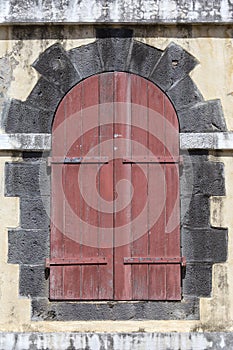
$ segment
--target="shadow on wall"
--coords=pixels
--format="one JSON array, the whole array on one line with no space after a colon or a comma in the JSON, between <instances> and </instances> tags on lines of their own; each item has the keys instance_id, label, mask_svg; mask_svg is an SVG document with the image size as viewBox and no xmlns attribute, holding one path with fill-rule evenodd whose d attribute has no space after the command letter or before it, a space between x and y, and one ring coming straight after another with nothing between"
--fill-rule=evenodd
<instances>
[{"instance_id":1,"label":"shadow on wall","mask_svg":"<svg viewBox=\"0 0 233 350\"><path fill-rule=\"evenodd\" d=\"M45 40L54 39L58 41L66 40L87 39L95 38L97 25L55 25L51 26L45 25L37 25L23 26L16 25L14 26L2 26L0 33L0 40ZM231 25L222 26L214 24L203 24L194 26L189 24L165 25L156 24L148 25L139 25L136 26L132 25L121 26L121 28L133 29L135 37L148 38L158 37L165 38L229 38L233 37L233 29ZM105 28L113 28L113 25L106 25ZM116 28L120 26L115 25Z\"/></svg>"}]
</instances>

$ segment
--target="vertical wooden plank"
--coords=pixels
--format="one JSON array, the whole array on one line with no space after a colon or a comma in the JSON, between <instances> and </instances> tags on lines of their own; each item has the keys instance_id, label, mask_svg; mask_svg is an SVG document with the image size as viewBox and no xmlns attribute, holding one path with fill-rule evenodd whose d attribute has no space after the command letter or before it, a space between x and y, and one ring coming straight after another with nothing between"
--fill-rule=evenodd
<instances>
[{"instance_id":1,"label":"vertical wooden plank","mask_svg":"<svg viewBox=\"0 0 233 350\"><path fill-rule=\"evenodd\" d=\"M140 233L141 237L138 239L136 233L138 229L132 221L139 216L147 202L147 192L148 164L132 164L132 184L134 191L134 195L131 203L132 207L131 212L132 228L132 234L131 255L138 257L148 257L148 215L146 214L145 222L140 221L140 230L144 230ZM131 79L132 107L132 128L131 132L132 144L132 158L143 157L148 158L148 116L146 107L144 114L141 106L147 107L147 81L135 75L133 75ZM132 299L137 300L148 300L148 265L144 264L132 265Z\"/></svg>"},{"instance_id":2,"label":"vertical wooden plank","mask_svg":"<svg viewBox=\"0 0 233 350\"><path fill-rule=\"evenodd\" d=\"M62 167L53 163L51 166L51 181L52 185L51 202L51 211L50 234L50 259L64 257L64 214L63 210L62 183ZM52 156L54 157L63 155L65 150L65 101L63 100L59 106L56 115L53 125L52 132ZM63 288L63 267L59 266L52 266L50 269L50 299L61 299L64 297Z\"/></svg>"},{"instance_id":3,"label":"vertical wooden plank","mask_svg":"<svg viewBox=\"0 0 233 350\"><path fill-rule=\"evenodd\" d=\"M129 74L121 73L115 73L115 78L114 91L115 95L114 122L115 122L114 129L115 138L114 139L114 156L115 160L114 165L114 191L116 200L114 210L114 242L115 246L114 251L114 299L119 300L132 300L132 287L131 266L123 264L123 258L131 255L131 245L130 247L131 233L129 227L131 219L131 203L130 205L131 190L130 186L124 182L121 194L121 201L117 200L117 184L123 179L131 183L131 164L122 164L122 158L131 156L131 84L131 78ZM130 203L124 209L120 209L122 200L125 203ZM125 139L124 147L117 139ZM126 244L122 245L122 236Z\"/></svg>"},{"instance_id":4,"label":"vertical wooden plank","mask_svg":"<svg viewBox=\"0 0 233 350\"><path fill-rule=\"evenodd\" d=\"M179 203L180 199L179 188L179 165L174 163L175 164L166 164L166 230L165 234L166 236L166 257L180 257L180 218ZM179 154L179 129L178 120L173 107L167 97L165 99L165 109L164 113L166 118L165 133L166 155L177 158ZM180 300L181 296L181 265L176 265L168 264L166 270L166 300Z\"/></svg>"},{"instance_id":5,"label":"vertical wooden plank","mask_svg":"<svg viewBox=\"0 0 233 350\"><path fill-rule=\"evenodd\" d=\"M149 164L148 179L149 225L149 256L159 257L157 258L165 257L165 204L164 200L165 192L165 181L164 166L157 164ZM148 148L155 158L157 157L164 156L165 151L164 146L164 96L160 90L152 84L148 82L148 100L149 116L148 127L149 133ZM148 293L149 295L148 300L164 300L166 297L166 265L149 265L149 289ZM161 211L161 213L154 223L154 210L158 213Z\"/></svg>"},{"instance_id":6,"label":"vertical wooden plank","mask_svg":"<svg viewBox=\"0 0 233 350\"><path fill-rule=\"evenodd\" d=\"M60 188L61 174L61 167L58 165L53 165L52 168L51 178L52 184L52 198L51 217L51 221L50 228L51 226L50 243L51 248L50 253L50 259L63 257L64 251L64 247L63 242L64 238L63 233L63 208ZM52 266L50 270L50 299L63 299L63 268L56 266Z\"/></svg>"},{"instance_id":7,"label":"vertical wooden plank","mask_svg":"<svg viewBox=\"0 0 233 350\"><path fill-rule=\"evenodd\" d=\"M107 265L101 265L99 268L100 278L99 299L113 299L113 128L114 108L113 104L114 100L114 73L106 73L99 76L99 100L100 104L99 109L99 151L100 159L103 157L108 157L109 161L105 164L101 164L99 170L99 188L100 200L98 205L99 211L99 255L107 257Z\"/></svg>"},{"instance_id":8,"label":"vertical wooden plank","mask_svg":"<svg viewBox=\"0 0 233 350\"><path fill-rule=\"evenodd\" d=\"M61 266L54 266L50 268L50 300L62 300L64 299L63 290L63 267Z\"/></svg>"},{"instance_id":9,"label":"vertical wooden plank","mask_svg":"<svg viewBox=\"0 0 233 350\"><path fill-rule=\"evenodd\" d=\"M173 214L175 218L179 217L179 187L178 166L174 164L166 164L166 216L166 224L167 226L170 219L172 214ZM170 264L167 266L166 287L166 300L180 300L181 296L181 265L176 264ZM180 226L175 219L169 224L171 231L168 232L166 229L166 257L180 257Z\"/></svg>"},{"instance_id":10,"label":"vertical wooden plank","mask_svg":"<svg viewBox=\"0 0 233 350\"><path fill-rule=\"evenodd\" d=\"M99 81L98 76L93 76L85 81L82 88L82 121L83 131L89 128L92 123L96 127L85 133L85 137L83 137L82 154L84 156L98 144L98 114L99 92ZM91 228L92 224L96 230L98 227L98 212L89 206L84 199L82 202L82 219L89 225L83 226L82 233L83 241L90 241L92 246L83 244L82 245L81 253L83 257L98 257L99 251L98 252L97 234L93 235ZM85 265L81 267L82 284L81 297L83 299L98 299L99 289L99 265L93 265L85 266ZM84 194L89 191L87 179L92 179L88 181L96 181L96 187L99 187L98 177L95 176L98 174L98 164L82 164L82 178L83 176L82 190ZM92 200L93 207L97 207L98 199L96 194L94 194ZM97 106L93 109L87 109L94 105ZM93 155L99 156L97 147L96 153Z\"/></svg>"},{"instance_id":11,"label":"vertical wooden plank","mask_svg":"<svg viewBox=\"0 0 233 350\"><path fill-rule=\"evenodd\" d=\"M77 185L78 172L80 168L80 165L64 165L64 189L66 194L65 209L64 207L65 215L65 228L64 251L64 258L80 258L80 241L82 229L80 221L81 209L81 201L82 203L80 192L77 188L78 184ZM79 266L69 266L64 266L64 299L80 299L80 289L81 279L80 281L81 267Z\"/></svg>"},{"instance_id":12,"label":"vertical wooden plank","mask_svg":"<svg viewBox=\"0 0 233 350\"><path fill-rule=\"evenodd\" d=\"M82 229L81 220L80 221L82 200L79 189L79 185L77 181L80 168L80 165L68 164L70 165L63 165L63 173L64 205L64 223L65 227L64 248L64 258L80 258L80 241ZM81 112L81 100L82 84L79 84L76 88L71 90L69 94L66 96L65 113L66 114L65 143L66 150L64 155L68 157L81 157L82 153L81 149L82 143L82 137L79 137L82 133ZM81 266L64 266L64 299L80 299L81 271Z\"/></svg>"},{"instance_id":13,"label":"vertical wooden plank","mask_svg":"<svg viewBox=\"0 0 233 350\"><path fill-rule=\"evenodd\" d=\"M149 207L149 256L161 258L165 257L165 229L164 186L164 181L161 177L161 173L164 169L164 165L153 164L149 165L148 184L148 197ZM149 265L149 289L148 293L149 295L148 300L165 300L166 296L166 267L164 264L156 265ZM155 179L160 179L156 185ZM154 216L154 212L158 213Z\"/></svg>"}]
</instances>

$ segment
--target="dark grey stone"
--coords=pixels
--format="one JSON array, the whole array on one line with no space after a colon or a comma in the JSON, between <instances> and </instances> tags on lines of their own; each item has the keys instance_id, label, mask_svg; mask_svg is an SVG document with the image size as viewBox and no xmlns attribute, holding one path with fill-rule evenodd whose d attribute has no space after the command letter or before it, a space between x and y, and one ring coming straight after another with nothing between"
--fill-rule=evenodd
<instances>
[{"instance_id":1,"label":"dark grey stone","mask_svg":"<svg viewBox=\"0 0 233 350\"><path fill-rule=\"evenodd\" d=\"M58 87L56 87L50 83L42 77L42 78L39 79L37 83L28 97L26 101L28 105L30 105L33 107L45 110L46 111L50 111L54 112L58 105L64 94L59 91Z\"/></svg>"},{"instance_id":2,"label":"dark grey stone","mask_svg":"<svg viewBox=\"0 0 233 350\"><path fill-rule=\"evenodd\" d=\"M38 109L40 106L36 105L33 107L26 102L16 100L12 100L7 117L5 123L5 129L7 133L47 133L51 132L51 126L53 118L53 113L50 109L46 110Z\"/></svg>"},{"instance_id":3,"label":"dark grey stone","mask_svg":"<svg viewBox=\"0 0 233 350\"><path fill-rule=\"evenodd\" d=\"M23 162L19 163L13 162L15 163L6 163L5 168L5 192L6 196L14 196L31 197L40 196L41 193L50 193L50 187L49 178L46 174L46 163L35 163Z\"/></svg>"},{"instance_id":4,"label":"dark grey stone","mask_svg":"<svg viewBox=\"0 0 233 350\"><path fill-rule=\"evenodd\" d=\"M66 52L59 43L56 43L43 52L36 61L32 65L44 78L57 86L61 91L66 92L80 80L80 76L79 74L71 62Z\"/></svg>"},{"instance_id":5,"label":"dark grey stone","mask_svg":"<svg viewBox=\"0 0 233 350\"><path fill-rule=\"evenodd\" d=\"M155 319L166 320L170 320L175 319L180 320L184 319L188 320L192 320L199 319L199 300L196 298L185 298L187 299L180 302L165 302L167 301L151 302L145 303L143 316L147 319Z\"/></svg>"},{"instance_id":6,"label":"dark grey stone","mask_svg":"<svg viewBox=\"0 0 233 350\"><path fill-rule=\"evenodd\" d=\"M82 321L93 320L160 320L183 319L198 319L199 315L199 301L196 299L188 299L179 303L175 302L149 302L127 303L109 302L105 303L71 302L68 303L64 302L49 302L46 298L36 299L32 300L32 319L35 320L45 319L43 320L65 321L84 320Z\"/></svg>"},{"instance_id":7,"label":"dark grey stone","mask_svg":"<svg viewBox=\"0 0 233 350\"><path fill-rule=\"evenodd\" d=\"M100 60L97 44L97 42L95 42L90 44L79 47L72 49L67 53L71 61L82 78L86 78L92 75L97 74L103 71Z\"/></svg>"},{"instance_id":8,"label":"dark grey stone","mask_svg":"<svg viewBox=\"0 0 233 350\"><path fill-rule=\"evenodd\" d=\"M49 218L47 214L48 212L49 214L49 201L50 203L49 197L38 197L34 199L24 198L20 198L20 224L21 228L30 229L44 229L49 227Z\"/></svg>"},{"instance_id":9,"label":"dark grey stone","mask_svg":"<svg viewBox=\"0 0 233 350\"><path fill-rule=\"evenodd\" d=\"M178 116L180 124L180 132L213 132L226 131L226 126L224 118L221 104L220 100L213 100L199 103L189 108L179 111L178 112Z\"/></svg>"},{"instance_id":10,"label":"dark grey stone","mask_svg":"<svg viewBox=\"0 0 233 350\"><path fill-rule=\"evenodd\" d=\"M181 203L181 212L182 224L185 225L192 227L199 227L203 228L209 226L210 214L210 209L209 198L200 194L195 194L197 195L192 195L190 203L188 208L182 206L182 200ZM185 210L185 216L183 212Z\"/></svg>"},{"instance_id":11,"label":"dark grey stone","mask_svg":"<svg viewBox=\"0 0 233 350\"><path fill-rule=\"evenodd\" d=\"M36 297L42 297L48 293L48 280L46 280L45 275L45 266L43 265L34 265L36 266L30 265L32 266L26 265L20 265L20 273L19 292L21 296Z\"/></svg>"},{"instance_id":12,"label":"dark grey stone","mask_svg":"<svg viewBox=\"0 0 233 350\"><path fill-rule=\"evenodd\" d=\"M96 37L99 38L103 39L104 38L132 38L133 34L133 30L125 27L118 28L106 27L96 27Z\"/></svg>"},{"instance_id":13,"label":"dark grey stone","mask_svg":"<svg viewBox=\"0 0 233 350\"><path fill-rule=\"evenodd\" d=\"M176 111L183 109L187 106L189 106L195 104L199 102L203 102L203 98L195 83L194 83L190 77L191 76L186 76L186 77L173 86L172 88L167 91L167 94L171 101L175 107Z\"/></svg>"},{"instance_id":14,"label":"dark grey stone","mask_svg":"<svg viewBox=\"0 0 233 350\"><path fill-rule=\"evenodd\" d=\"M190 296L191 295L197 297L206 297L210 296L211 291L212 287L212 264L202 263L198 263L200 264L187 264L185 277L183 280L183 290L184 296L188 295Z\"/></svg>"},{"instance_id":15,"label":"dark grey stone","mask_svg":"<svg viewBox=\"0 0 233 350\"><path fill-rule=\"evenodd\" d=\"M47 159L50 154L50 152L46 152L26 151L24 152L22 152L22 156L24 164L25 163L39 164L43 163L47 164L48 159Z\"/></svg>"},{"instance_id":16,"label":"dark grey stone","mask_svg":"<svg viewBox=\"0 0 233 350\"><path fill-rule=\"evenodd\" d=\"M8 249L8 262L15 264L41 264L45 262L45 258L49 256L49 232L45 230L9 230L8 233L8 240L9 244Z\"/></svg>"},{"instance_id":17,"label":"dark grey stone","mask_svg":"<svg viewBox=\"0 0 233 350\"><path fill-rule=\"evenodd\" d=\"M190 150L183 155L184 160L187 155L188 152L188 157L192 157L192 161L201 162L206 161L204 160L208 161L208 158L209 154L208 150L197 149L199 150Z\"/></svg>"},{"instance_id":18,"label":"dark grey stone","mask_svg":"<svg viewBox=\"0 0 233 350\"><path fill-rule=\"evenodd\" d=\"M182 174L180 183L181 189L181 193L182 197L187 195L194 194L200 194L208 196L212 196L213 195L217 196L221 196L225 195L225 187L224 168L224 164L219 162L211 162L204 159L198 158L184 156L183 166L181 170L181 174Z\"/></svg>"},{"instance_id":19,"label":"dark grey stone","mask_svg":"<svg viewBox=\"0 0 233 350\"><path fill-rule=\"evenodd\" d=\"M182 242L182 251L188 262L209 262L214 263L221 262L225 262L227 258L227 248L228 240L227 229L223 229L211 228L207 229L199 228L201 229L183 227L181 232Z\"/></svg>"},{"instance_id":20,"label":"dark grey stone","mask_svg":"<svg viewBox=\"0 0 233 350\"><path fill-rule=\"evenodd\" d=\"M143 77L148 77L152 71L155 65L161 56L162 55L162 51L158 49L142 43L134 40L132 50L130 63L129 68L129 72L137 74Z\"/></svg>"},{"instance_id":21,"label":"dark grey stone","mask_svg":"<svg viewBox=\"0 0 233 350\"><path fill-rule=\"evenodd\" d=\"M154 71L150 74L150 79L164 91L167 91L173 85L177 82L185 77L195 67L198 62L195 58L181 47L174 43L170 43L166 49L155 67Z\"/></svg>"},{"instance_id":22,"label":"dark grey stone","mask_svg":"<svg viewBox=\"0 0 233 350\"><path fill-rule=\"evenodd\" d=\"M98 48L100 55L101 59L102 67L104 71L126 71L129 63L129 58L131 53L132 39L132 34L133 34L132 30L124 29L118 29L102 28L97 30L97 40Z\"/></svg>"},{"instance_id":23,"label":"dark grey stone","mask_svg":"<svg viewBox=\"0 0 233 350\"><path fill-rule=\"evenodd\" d=\"M194 162L193 164L194 180L193 193L198 194L200 193L206 195L210 196L214 195L217 196L221 196L225 195L225 191L224 170L224 164L219 162L209 162L199 163L199 164Z\"/></svg>"}]
</instances>

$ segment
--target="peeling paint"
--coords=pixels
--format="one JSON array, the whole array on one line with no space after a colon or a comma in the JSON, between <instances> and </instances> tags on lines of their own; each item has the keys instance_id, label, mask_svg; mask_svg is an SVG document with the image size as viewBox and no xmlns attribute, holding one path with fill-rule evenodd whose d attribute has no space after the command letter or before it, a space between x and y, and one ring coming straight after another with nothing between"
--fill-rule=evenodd
<instances>
[{"instance_id":1,"label":"peeling paint","mask_svg":"<svg viewBox=\"0 0 233 350\"><path fill-rule=\"evenodd\" d=\"M175 0L112 0L108 2L105 0L79 0L73 1L69 0L63 1L53 0L45 2L34 0L23 0L20 3L14 0L0 2L0 22L3 23L62 23L109 23L120 22L135 23L141 21L149 23L157 22L170 23L177 23L232 22L233 7L231 2L227 0L207 1L197 0L194 2L190 0L179 1Z\"/></svg>"},{"instance_id":2,"label":"peeling paint","mask_svg":"<svg viewBox=\"0 0 233 350\"><path fill-rule=\"evenodd\" d=\"M133 349L138 350L148 349L153 350L182 350L205 349L211 350L222 349L227 344L229 350L232 344L233 338L231 333L173 333L121 333L117 334L111 333L106 334L102 333L44 333L0 333L0 350L10 349L19 350L23 349L28 350L32 349L37 350L51 349L58 350L122 350L120 349L129 350Z\"/></svg>"},{"instance_id":3,"label":"peeling paint","mask_svg":"<svg viewBox=\"0 0 233 350\"><path fill-rule=\"evenodd\" d=\"M16 59L13 57L9 57L8 53L7 55L1 58L0 59L0 121L3 121L4 117L4 114L8 100L8 91L13 80L15 79L13 75L14 68L16 67L18 63ZM0 123L1 127L3 123Z\"/></svg>"}]
</instances>

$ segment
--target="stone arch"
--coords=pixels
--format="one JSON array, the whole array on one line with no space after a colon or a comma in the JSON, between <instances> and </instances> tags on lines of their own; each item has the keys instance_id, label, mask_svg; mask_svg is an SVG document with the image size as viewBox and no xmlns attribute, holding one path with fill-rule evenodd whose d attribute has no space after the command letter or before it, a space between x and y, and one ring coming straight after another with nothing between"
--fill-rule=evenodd
<instances>
[{"instance_id":1,"label":"stone arch","mask_svg":"<svg viewBox=\"0 0 233 350\"><path fill-rule=\"evenodd\" d=\"M41 200L38 179L41 160L41 155L28 152L23 155L24 160L20 163L6 163L6 196L20 196L20 228L9 231L9 263L20 264L20 295L32 297L32 319L74 320L103 319L165 319L197 319L199 315L199 298L209 296L212 288L212 267L214 263L225 261L227 256L227 230L211 227L210 220L210 196L220 196L225 194L223 164L208 161L208 152L201 151L190 151L194 176L193 187L189 209L183 219L181 232L182 240L182 253L187 259L187 266L183 286L183 302L142 302L134 304L99 304L55 302L48 302L48 282L44 275L44 261L48 254L49 222ZM189 74L198 62L195 58L177 44L172 43L163 51L133 39L133 31L126 29L98 29L96 42L65 51L59 43L52 45L40 55L32 66L42 75L25 101L12 100L5 120L5 129L7 133L51 133L51 128L56 109L63 96L75 85L87 77L98 73L112 71L124 71L139 75L153 82L170 98L178 115L181 132L204 132L225 131L226 127L220 100L205 101ZM181 199L185 199L188 190L181 181ZM184 165L184 173L189 171ZM48 183L48 203L50 189ZM31 229L30 235L27 229Z\"/></svg>"},{"instance_id":2,"label":"stone arch","mask_svg":"<svg viewBox=\"0 0 233 350\"><path fill-rule=\"evenodd\" d=\"M133 30L119 29L97 29L97 39L93 43L65 51L59 43L53 45L43 52L32 66L41 74L40 78L25 102L17 100L12 100L5 123L6 133L50 133L54 113L62 97L75 85L85 78L98 73L112 71L123 71L136 74L148 79L158 86L171 100L177 112L180 125L180 132L202 132L227 131L220 101L218 100L205 101L197 87L188 74L197 66L197 60L180 46L171 42L164 51L132 39Z\"/></svg>"}]
</instances>

